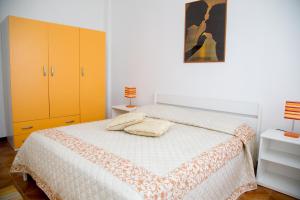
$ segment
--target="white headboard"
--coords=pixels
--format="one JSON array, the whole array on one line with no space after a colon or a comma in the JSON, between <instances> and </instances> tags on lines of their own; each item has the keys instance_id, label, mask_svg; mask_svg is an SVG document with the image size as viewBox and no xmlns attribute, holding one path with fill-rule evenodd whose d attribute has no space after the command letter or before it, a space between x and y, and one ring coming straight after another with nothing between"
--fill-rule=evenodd
<instances>
[{"instance_id":1,"label":"white headboard","mask_svg":"<svg viewBox=\"0 0 300 200\"><path fill-rule=\"evenodd\" d=\"M215 99L209 98L193 97L177 95L164 94L160 93L155 93L154 103L159 104L165 104L184 107L192 108L211 111L226 113L234 115L243 117L243 119L248 118L251 120L253 128L256 128L257 134L260 135L261 112L259 104L255 103L237 101L229 100ZM256 124L253 124L253 120L254 122Z\"/></svg>"}]
</instances>

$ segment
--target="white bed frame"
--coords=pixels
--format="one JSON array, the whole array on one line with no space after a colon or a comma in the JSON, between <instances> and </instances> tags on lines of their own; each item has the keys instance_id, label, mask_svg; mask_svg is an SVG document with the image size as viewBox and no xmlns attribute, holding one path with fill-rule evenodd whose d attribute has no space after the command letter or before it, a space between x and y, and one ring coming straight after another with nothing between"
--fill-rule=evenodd
<instances>
[{"instance_id":1,"label":"white bed frame","mask_svg":"<svg viewBox=\"0 0 300 200\"><path fill-rule=\"evenodd\" d=\"M194 97L185 96L179 95L174 95L159 93L155 93L154 98L154 104L165 104L184 107L192 108L217 112L225 113L243 117L243 120L249 119L249 124L251 124L252 128L256 129L257 135L257 139L259 139L261 124L261 110L259 104L255 103L237 101L217 99L208 98Z\"/></svg>"}]
</instances>

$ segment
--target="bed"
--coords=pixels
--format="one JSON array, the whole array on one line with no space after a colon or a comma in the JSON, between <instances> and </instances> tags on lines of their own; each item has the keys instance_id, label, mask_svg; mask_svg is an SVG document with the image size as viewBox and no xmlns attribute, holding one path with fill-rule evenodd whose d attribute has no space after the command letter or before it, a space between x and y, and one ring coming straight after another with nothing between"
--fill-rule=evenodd
<instances>
[{"instance_id":1,"label":"bed","mask_svg":"<svg viewBox=\"0 0 300 200\"><path fill-rule=\"evenodd\" d=\"M148 117L168 120L176 123L162 136L156 138L131 135L121 131L106 131L105 128L111 119L106 120L34 132L26 141L17 154L10 172L29 174L51 200L62 199L70 200L83 199L107 199L130 200L153 199L157 200L198 199L208 200L223 199L236 199L244 192L257 189L254 172L254 165L256 158L256 136L255 132L259 132L259 106L254 103L250 103L160 94L155 94L155 104L139 107L136 112L145 112Z\"/></svg>"}]
</instances>

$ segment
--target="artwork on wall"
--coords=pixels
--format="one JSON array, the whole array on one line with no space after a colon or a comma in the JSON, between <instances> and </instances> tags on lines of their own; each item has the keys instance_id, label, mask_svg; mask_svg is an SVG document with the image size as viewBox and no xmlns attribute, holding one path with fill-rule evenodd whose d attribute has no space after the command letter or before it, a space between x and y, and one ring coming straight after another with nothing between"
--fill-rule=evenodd
<instances>
[{"instance_id":1,"label":"artwork on wall","mask_svg":"<svg viewBox=\"0 0 300 200\"><path fill-rule=\"evenodd\" d=\"M187 3L185 13L186 11L185 28L185 44L184 61L187 63L214 62L225 62L225 51L226 29L226 14L227 0L201 0L195 2Z\"/></svg>"}]
</instances>

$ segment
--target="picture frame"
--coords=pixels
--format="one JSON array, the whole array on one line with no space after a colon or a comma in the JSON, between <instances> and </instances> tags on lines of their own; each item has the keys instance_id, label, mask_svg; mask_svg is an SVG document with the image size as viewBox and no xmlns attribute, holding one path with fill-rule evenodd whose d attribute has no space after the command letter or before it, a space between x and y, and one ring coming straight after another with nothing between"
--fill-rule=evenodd
<instances>
[{"instance_id":1,"label":"picture frame","mask_svg":"<svg viewBox=\"0 0 300 200\"><path fill-rule=\"evenodd\" d=\"M200 0L191 2L185 4L185 24L184 53L184 63L195 63L218 62L225 62L226 44L226 31L227 9L227 0Z\"/></svg>"}]
</instances>

